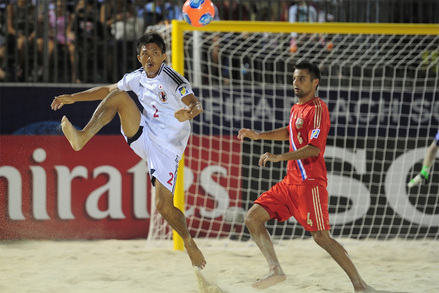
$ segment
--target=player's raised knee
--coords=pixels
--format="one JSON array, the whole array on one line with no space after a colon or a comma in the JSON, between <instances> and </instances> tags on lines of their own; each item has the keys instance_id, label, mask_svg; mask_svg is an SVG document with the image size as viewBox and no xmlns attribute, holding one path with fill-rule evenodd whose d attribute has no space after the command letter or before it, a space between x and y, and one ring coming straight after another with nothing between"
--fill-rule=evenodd
<instances>
[{"instance_id":1,"label":"player's raised knee","mask_svg":"<svg viewBox=\"0 0 439 293\"><path fill-rule=\"evenodd\" d=\"M117 89L116 89L112 91L107 95L106 99L118 102L130 101L132 100L128 93L124 91Z\"/></svg>"}]
</instances>

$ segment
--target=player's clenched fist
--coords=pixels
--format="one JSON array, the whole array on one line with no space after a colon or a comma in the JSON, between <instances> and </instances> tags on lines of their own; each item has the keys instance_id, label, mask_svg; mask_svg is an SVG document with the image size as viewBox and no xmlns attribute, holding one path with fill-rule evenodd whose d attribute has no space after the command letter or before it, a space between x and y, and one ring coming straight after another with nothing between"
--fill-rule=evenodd
<instances>
[{"instance_id":1,"label":"player's clenched fist","mask_svg":"<svg viewBox=\"0 0 439 293\"><path fill-rule=\"evenodd\" d=\"M191 109L187 109L183 108L178 110L174 113L174 117L181 122L183 122L187 120L193 119L193 114Z\"/></svg>"}]
</instances>

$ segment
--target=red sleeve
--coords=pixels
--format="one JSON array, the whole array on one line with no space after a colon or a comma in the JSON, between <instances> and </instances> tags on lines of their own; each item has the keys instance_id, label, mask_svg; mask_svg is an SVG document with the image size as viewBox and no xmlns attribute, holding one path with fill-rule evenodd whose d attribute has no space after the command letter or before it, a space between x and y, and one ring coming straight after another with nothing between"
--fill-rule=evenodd
<instances>
[{"instance_id":1,"label":"red sleeve","mask_svg":"<svg viewBox=\"0 0 439 293\"><path fill-rule=\"evenodd\" d=\"M330 125L329 111L325 103L318 98L313 100L313 110L310 111L310 118L309 122L310 122L308 130L309 130L308 135L308 143L312 145L317 147L322 150L325 148Z\"/></svg>"}]
</instances>

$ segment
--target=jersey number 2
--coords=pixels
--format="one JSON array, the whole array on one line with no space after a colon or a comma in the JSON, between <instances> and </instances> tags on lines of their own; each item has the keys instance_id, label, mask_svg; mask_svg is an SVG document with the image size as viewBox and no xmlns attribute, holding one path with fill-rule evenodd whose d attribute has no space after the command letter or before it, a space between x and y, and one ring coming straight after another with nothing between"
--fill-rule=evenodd
<instances>
[{"instance_id":1,"label":"jersey number 2","mask_svg":"<svg viewBox=\"0 0 439 293\"><path fill-rule=\"evenodd\" d=\"M159 117L158 112L158 110L154 104L153 107L155 111L153 115L154 119L155 118Z\"/></svg>"},{"instance_id":2,"label":"jersey number 2","mask_svg":"<svg viewBox=\"0 0 439 293\"><path fill-rule=\"evenodd\" d=\"M170 174L169 172L170 178L167 182L168 184L172 186L173 184L174 174L170 172Z\"/></svg>"}]
</instances>

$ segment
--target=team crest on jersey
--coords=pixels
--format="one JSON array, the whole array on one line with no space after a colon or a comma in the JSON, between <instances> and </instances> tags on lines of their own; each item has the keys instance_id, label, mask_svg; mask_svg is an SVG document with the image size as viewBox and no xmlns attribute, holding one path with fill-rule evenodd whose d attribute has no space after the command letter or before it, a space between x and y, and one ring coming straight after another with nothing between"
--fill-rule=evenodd
<instances>
[{"instance_id":1,"label":"team crest on jersey","mask_svg":"<svg viewBox=\"0 0 439 293\"><path fill-rule=\"evenodd\" d=\"M165 101L166 103L168 99L167 97L167 93L165 91L161 91L158 93L158 97L160 101L164 103Z\"/></svg>"},{"instance_id":2,"label":"team crest on jersey","mask_svg":"<svg viewBox=\"0 0 439 293\"><path fill-rule=\"evenodd\" d=\"M183 86L177 90L179 91L179 92L181 96L182 97L188 94L186 93L188 92L185 86Z\"/></svg>"},{"instance_id":3,"label":"team crest on jersey","mask_svg":"<svg viewBox=\"0 0 439 293\"><path fill-rule=\"evenodd\" d=\"M303 127L304 120L303 119L299 117L296 121L296 128L299 129Z\"/></svg>"},{"instance_id":4,"label":"team crest on jersey","mask_svg":"<svg viewBox=\"0 0 439 293\"><path fill-rule=\"evenodd\" d=\"M311 139L314 139L312 138L316 139L318 138L320 131L320 129L313 129L311 133Z\"/></svg>"}]
</instances>

